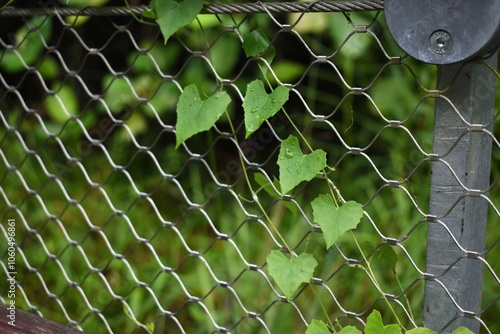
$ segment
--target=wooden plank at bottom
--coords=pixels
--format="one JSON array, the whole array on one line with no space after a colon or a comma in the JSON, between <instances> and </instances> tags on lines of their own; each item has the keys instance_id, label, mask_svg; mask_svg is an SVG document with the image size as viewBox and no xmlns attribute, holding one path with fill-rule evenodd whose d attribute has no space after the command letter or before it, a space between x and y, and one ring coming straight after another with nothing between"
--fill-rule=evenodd
<instances>
[{"instance_id":1,"label":"wooden plank at bottom","mask_svg":"<svg viewBox=\"0 0 500 334\"><path fill-rule=\"evenodd\" d=\"M33 314L20 310L16 307L15 311L14 317L10 316L11 312L6 305L0 303L0 333L11 334L82 334L83 332L63 325ZM15 319L15 323L11 321Z\"/></svg>"}]
</instances>

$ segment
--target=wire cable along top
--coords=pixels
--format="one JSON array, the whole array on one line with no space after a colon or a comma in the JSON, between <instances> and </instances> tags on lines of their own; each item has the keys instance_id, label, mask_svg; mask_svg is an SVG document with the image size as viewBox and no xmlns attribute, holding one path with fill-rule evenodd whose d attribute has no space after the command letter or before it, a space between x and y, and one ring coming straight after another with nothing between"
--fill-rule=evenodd
<instances>
[{"instance_id":1,"label":"wire cable along top","mask_svg":"<svg viewBox=\"0 0 500 334\"><path fill-rule=\"evenodd\" d=\"M210 4L205 6L202 13L207 14L233 14L272 13L292 13L315 12L335 12L366 11L383 10L384 6L384 0L368 0L366 1L322 1L300 2L264 3L260 2L250 3ZM114 7L110 6L102 7L98 7L90 6L81 8L69 7L51 7L29 8L17 8L14 6L8 6L0 10L0 16L11 17L15 17L37 15L56 15L67 16L74 15L97 16L120 16L141 15L143 11L149 9L149 6Z\"/></svg>"}]
</instances>

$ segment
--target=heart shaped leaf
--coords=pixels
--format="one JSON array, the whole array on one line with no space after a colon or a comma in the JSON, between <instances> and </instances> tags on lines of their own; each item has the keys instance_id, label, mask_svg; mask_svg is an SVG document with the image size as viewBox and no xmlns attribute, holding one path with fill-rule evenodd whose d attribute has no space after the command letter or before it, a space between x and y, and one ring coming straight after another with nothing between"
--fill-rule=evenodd
<instances>
[{"instance_id":1,"label":"heart shaped leaf","mask_svg":"<svg viewBox=\"0 0 500 334\"><path fill-rule=\"evenodd\" d=\"M193 135L210 129L225 111L232 100L226 92L218 92L204 101L200 98L198 89L194 83L185 88L179 99L177 106L176 139L176 148Z\"/></svg>"},{"instance_id":2,"label":"heart shaped leaf","mask_svg":"<svg viewBox=\"0 0 500 334\"><path fill-rule=\"evenodd\" d=\"M316 150L307 155L303 154L300 148L299 143L297 138L293 136L289 136L286 140L282 142L278 159L281 189L283 194L287 193L301 182L304 181L308 181L315 177L317 173L326 167L326 154L322 149Z\"/></svg>"},{"instance_id":3,"label":"heart shaped leaf","mask_svg":"<svg viewBox=\"0 0 500 334\"><path fill-rule=\"evenodd\" d=\"M306 334L331 334L331 333L327 326L324 322L319 320L313 319L311 323L309 325L305 333Z\"/></svg>"},{"instance_id":4,"label":"heart shaped leaf","mask_svg":"<svg viewBox=\"0 0 500 334\"><path fill-rule=\"evenodd\" d=\"M312 279L314 270L318 263L311 254L305 253L291 259L285 256L282 252L275 250L270 253L266 258L269 269L269 273L276 282L279 287L288 299L290 299L302 283L307 283Z\"/></svg>"},{"instance_id":5,"label":"heart shaped leaf","mask_svg":"<svg viewBox=\"0 0 500 334\"><path fill-rule=\"evenodd\" d=\"M203 7L203 0L176 1L177 0L152 0L150 5L151 9L156 15L158 24L163 35L165 44L166 44L169 38L180 28L192 22L201 11Z\"/></svg>"},{"instance_id":6,"label":"heart shaped leaf","mask_svg":"<svg viewBox=\"0 0 500 334\"><path fill-rule=\"evenodd\" d=\"M263 124L263 122L277 113L288 99L289 95L289 89L279 85L274 91L269 94L266 93L263 82L260 80L253 80L247 87L246 95L243 103L246 134L246 139Z\"/></svg>"},{"instance_id":7,"label":"heart shaped leaf","mask_svg":"<svg viewBox=\"0 0 500 334\"><path fill-rule=\"evenodd\" d=\"M401 334L401 328L397 325L394 324L385 326L383 323L381 315L379 311L373 310L371 314L368 316L365 328L365 334Z\"/></svg>"},{"instance_id":8,"label":"heart shaped leaf","mask_svg":"<svg viewBox=\"0 0 500 334\"><path fill-rule=\"evenodd\" d=\"M363 215L363 209L360 203L352 201L348 201L338 208L334 203L330 194L322 194L315 198L312 203L314 222L318 223L322 229L327 248L330 248L342 234L351 229L355 229Z\"/></svg>"}]
</instances>

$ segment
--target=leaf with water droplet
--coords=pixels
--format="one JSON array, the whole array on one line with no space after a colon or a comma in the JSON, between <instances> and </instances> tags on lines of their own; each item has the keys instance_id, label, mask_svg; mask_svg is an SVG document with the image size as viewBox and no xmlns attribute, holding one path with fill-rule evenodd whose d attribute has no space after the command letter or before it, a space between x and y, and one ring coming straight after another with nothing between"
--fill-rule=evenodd
<instances>
[{"instance_id":1,"label":"leaf with water droplet","mask_svg":"<svg viewBox=\"0 0 500 334\"><path fill-rule=\"evenodd\" d=\"M246 133L246 139L263 124L264 121L273 116L280 110L289 97L289 89L282 86L277 87L274 91L269 94L266 93L263 82L260 80L253 80L247 87L246 95L243 103L245 123Z\"/></svg>"},{"instance_id":2,"label":"leaf with water droplet","mask_svg":"<svg viewBox=\"0 0 500 334\"><path fill-rule=\"evenodd\" d=\"M321 194L311 202L313 212L314 222L320 224L326 244L326 248L330 248L338 239L342 235L347 231L356 228L360 221L363 215L363 209L361 204L353 201L348 201L338 208L334 203L330 194Z\"/></svg>"},{"instance_id":3,"label":"leaf with water droplet","mask_svg":"<svg viewBox=\"0 0 500 334\"><path fill-rule=\"evenodd\" d=\"M177 106L176 139L176 148L189 138L198 133L209 130L226 110L231 100L230 96L225 92L218 92L204 101L200 98L198 88L194 83L185 88L179 99Z\"/></svg>"},{"instance_id":4,"label":"leaf with water droplet","mask_svg":"<svg viewBox=\"0 0 500 334\"><path fill-rule=\"evenodd\" d=\"M283 194L287 193L301 182L304 181L308 181L315 177L317 173L326 167L326 153L322 150L318 149L307 155L304 155L301 150L298 139L294 136L289 136L286 140L282 142L278 159L281 189ZM286 159L282 159L282 157L287 157Z\"/></svg>"}]
</instances>

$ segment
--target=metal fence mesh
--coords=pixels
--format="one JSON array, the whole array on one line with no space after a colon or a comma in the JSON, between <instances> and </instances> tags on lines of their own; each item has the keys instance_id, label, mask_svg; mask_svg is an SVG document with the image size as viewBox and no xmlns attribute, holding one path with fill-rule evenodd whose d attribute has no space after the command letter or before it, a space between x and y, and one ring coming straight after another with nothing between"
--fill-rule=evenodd
<instances>
[{"instance_id":1,"label":"metal fence mesh","mask_svg":"<svg viewBox=\"0 0 500 334\"><path fill-rule=\"evenodd\" d=\"M361 328L373 308L380 309L386 322L396 322L395 315L407 329L422 324L423 291L426 277L425 261L432 154L433 107L436 99L434 67L413 61L395 45L385 27L383 13L282 13L201 15L199 22L183 29L164 46L157 27L140 23L130 17L101 16L77 17L55 15L5 18L2 24L0 64L0 211L2 235L7 238L7 219L16 219L17 306L91 333L144 331L144 325L153 322L158 333L303 333L312 319L330 319L338 329L349 324ZM313 146L327 151L329 165L336 169L328 174L344 199L361 202L366 213L357 229L341 238L333 248L325 252L320 232L312 220L310 202L324 185L320 177L282 197L272 185L277 173L278 144L296 131L281 111L245 141L241 105L246 84L259 77L273 86L284 85L290 88L290 99L283 108ZM233 100L228 110L238 141L224 116L207 134L198 134L175 150L175 106L184 86L195 81L206 95L211 95L221 82ZM296 253L308 250L321 262L311 285L304 285L290 301L284 298L269 275L265 259L271 250L283 247L248 190L238 155L266 211ZM481 313L481 333L500 331L496 317L500 310L500 268L496 259L500 252L498 187L499 136L484 128L494 141L486 250L478 255L485 267ZM275 57L244 57L243 37L257 25L270 40ZM2 271L8 274L6 242L1 241ZM6 303L8 286L2 288L0 300Z\"/></svg>"}]
</instances>

